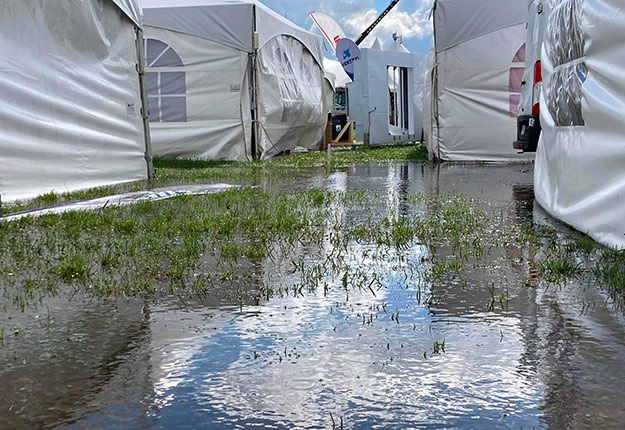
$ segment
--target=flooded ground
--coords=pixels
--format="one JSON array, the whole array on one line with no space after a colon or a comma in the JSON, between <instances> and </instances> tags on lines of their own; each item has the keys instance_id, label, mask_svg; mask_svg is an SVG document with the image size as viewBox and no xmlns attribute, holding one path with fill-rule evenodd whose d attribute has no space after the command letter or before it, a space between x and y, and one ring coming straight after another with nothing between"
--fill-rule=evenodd
<instances>
[{"instance_id":1,"label":"flooded ground","mask_svg":"<svg viewBox=\"0 0 625 430\"><path fill-rule=\"evenodd\" d=\"M61 294L23 312L5 304L0 323L3 328L0 352L0 428L68 428L221 429L254 428L439 429L521 429L622 428L625 417L625 344L623 312L588 270L557 284L536 277L537 270L515 245L485 251L478 261L470 254L461 265L449 246L429 246L414 240L404 246L382 248L365 240L353 240L344 248L329 240L313 249L306 244L294 247L288 257L278 253L258 263L243 262L234 269L253 273L251 287L229 283L201 301L172 297L155 301L142 299L98 301L78 292ZM391 165L363 165L328 173L317 169L284 183L258 184L272 192L316 188L358 194L367 204L334 204L332 216L337 224L356 227L366 211L384 216L411 217L415 210L435 216L428 196L462 196L476 199L476 205L505 228L536 224L553 229L562 241L577 235L546 216L533 202L531 165L470 166L407 163ZM208 253L199 260L197 275L213 266L215 256ZM336 273L323 271L320 264L329 265L340 260ZM304 262L301 267L292 267L295 260Z\"/></svg>"}]
</instances>

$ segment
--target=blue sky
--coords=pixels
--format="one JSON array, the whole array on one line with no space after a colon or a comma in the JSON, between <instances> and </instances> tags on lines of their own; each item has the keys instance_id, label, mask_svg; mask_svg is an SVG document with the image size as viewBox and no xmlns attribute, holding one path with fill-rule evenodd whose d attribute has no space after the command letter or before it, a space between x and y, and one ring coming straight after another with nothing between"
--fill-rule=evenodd
<instances>
[{"instance_id":1,"label":"blue sky","mask_svg":"<svg viewBox=\"0 0 625 430\"><path fill-rule=\"evenodd\" d=\"M334 17L343 27L349 37L355 38L389 5L391 0L260 0L266 5L282 15L286 15L290 20L307 29L311 29L313 25L312 20L308 17L308 13L314 10L324 11ZM429 48L431 37L431 22L428 18L433 0L401 0L394 10L382 22L371 37L364 41L362 46L369 47L377 35L386 47L392 42L391 36L394 31L403 36L404 44L411 52L416 53L426 54ZM326 56L330 56L330 52L326 52Z\"/></svg>"}]
</instances>

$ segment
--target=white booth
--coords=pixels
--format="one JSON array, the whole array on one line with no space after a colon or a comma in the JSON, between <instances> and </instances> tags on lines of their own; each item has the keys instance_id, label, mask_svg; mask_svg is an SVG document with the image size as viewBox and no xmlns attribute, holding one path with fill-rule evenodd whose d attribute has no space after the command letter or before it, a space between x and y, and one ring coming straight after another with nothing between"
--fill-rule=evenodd
<instances>
[{"instance_id":1,"label":"white booth","mask_svg":"<svg viewBox=\"0 0 625 430\"><path fill-rule=\"evenodd\" d=\"M347 84L349 120L356 124L357 140L374 145L396 142L420 141L422 128L420 103L421 85L425 56L412 54L398 42L394 42L386 51L375 47L361 49L361 60L354 63L354 82Z\"/></svg>"},{"instance_id":2,"label":"white booth","mask_svg":"<svg viewBox=\"0 0 625 430\"><path fill-rule=\"evenodd\" d=\"M0 139L0 195L3 201L31 198L53 191L59 193L141 179L148 176L149 152L149 134L142 113L142 99L140 76L137 67L141 50L141 11L138 0L21 0L0 2Z\"/></svg>"},{"instance_id":3,"label":"white booth","mask_svg":"<svg viewBox=\"0 0 625 430\"><path fill-rule=\"evenodd\" d=\"M160 156L211 159L246 160L271 157L281 152L299 147L317 149L325 128L323 42L321 37L302 29L258 2L250 0L144 0L148 90L150 101L150 117L154 154Z\"/></svg>"}]
</instances>

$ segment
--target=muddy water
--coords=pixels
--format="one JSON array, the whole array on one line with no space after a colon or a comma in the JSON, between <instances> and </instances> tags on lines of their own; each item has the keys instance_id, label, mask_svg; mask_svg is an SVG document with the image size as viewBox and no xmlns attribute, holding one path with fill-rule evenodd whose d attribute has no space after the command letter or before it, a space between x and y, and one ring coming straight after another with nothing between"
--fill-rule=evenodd
<instances>
[{"instance_id":1,"label":"muddy water","mask_svg":"<svg viewBox=\"0 0 625 430\"><path fill-rule=\"evenodd\" d=\"M562 286L527 284L532 268L504 260L493 262L491 269L462 271L462 283L420 284L418 273L408 273L397 255L374 259L375 250L353 243L347 257L355 265L380 274L386 289L345 291L338 286L293 297L287 296L232 306L228 297L218 295L201 304L162 300L157 304L141 301L97 303L77 295L57 297L44 306L22 314L7 307L0 318L0 326L4 327L4 344L0 349L0 428L143 428L147 429L326 428L374 429L445 428L469 429L622 428L625 421L625 342L623 317L591 277L581 277ZM553 221L533 204L531 166L431 166L409 164L390 166L358 166L342 172L308 174L293 187L323 187L341 191L377 190L376 208L383 213L405 213L410 194L458 194L482 199L485 210L503 217L508 224L535 222L556 225L562 235L574 234ZM257 269L265 280L287 281L277 273L287 269L279 262ZM489 309L492 285L506 292L506 306ZM432 252L416 244L404 254L407 259L417 261ZM337 208L345 219L357 220L358 212ZM446 249L438 249L433 259L445 259Z\"/></svg>"}]
</instances>

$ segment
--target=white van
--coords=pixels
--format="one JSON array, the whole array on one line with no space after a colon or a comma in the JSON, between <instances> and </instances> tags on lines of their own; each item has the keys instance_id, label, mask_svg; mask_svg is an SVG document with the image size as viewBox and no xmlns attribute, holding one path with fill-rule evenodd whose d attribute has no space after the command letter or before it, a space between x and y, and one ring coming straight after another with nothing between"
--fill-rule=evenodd
<instances>
[{"instance_id":1,"label":"white van","mask_svg":"<svg viewBox=\"0 0 625 430\"><path fill-rule=\"evenodd\" d=\"M525 70L522 85L522 92L517 121L517 139L512 146L522 152L536 152L541 131L540 116L540 98L542 87L541 51L550 11L550 0L528 0L528 25L525 62Z\"/></svg>"}]
</instances>

